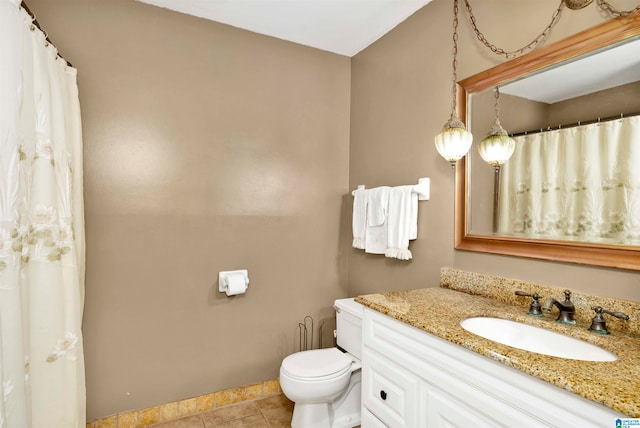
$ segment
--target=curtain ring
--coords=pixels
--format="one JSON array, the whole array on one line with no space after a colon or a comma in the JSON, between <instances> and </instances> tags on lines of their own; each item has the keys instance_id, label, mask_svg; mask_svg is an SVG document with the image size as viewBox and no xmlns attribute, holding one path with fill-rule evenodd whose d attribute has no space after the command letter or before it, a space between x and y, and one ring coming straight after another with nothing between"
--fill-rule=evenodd
<instances>
[{"instance_id":1,"label":"curtain ring","mask_svg":"<svg viewBox=\"0 0 640 428\"><path fill-rule=\"evenodd\" d=\"M45 38L44 46L47 47L49 47L50 44L47 32L43 29L41 29L42 32Z\"/></svg>"}]
</instances>

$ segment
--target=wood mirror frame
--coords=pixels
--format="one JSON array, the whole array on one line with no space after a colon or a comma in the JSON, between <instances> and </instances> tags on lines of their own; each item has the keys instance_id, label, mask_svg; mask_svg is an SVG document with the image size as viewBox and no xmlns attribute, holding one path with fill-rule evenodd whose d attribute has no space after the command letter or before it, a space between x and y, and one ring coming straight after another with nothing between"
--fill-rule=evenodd
<instances>
[{"instance_id":1,"label":"wood mirror frame","mask_svg":"<svg viewBox=\"0 0 640 428\"><path fill-rule=\"evenodd\" d=\"M542 259L636 270L640 270L640 246L609 245L593 243L551 240L546 240L487 235L473 235L468 232L469 202L468 194L470 173L466 170L466 157L457 162L456 171L454 249ZM616 18L549 45L460 81L457 86L458 116L467 123L467 98L472 94L541 69L606 47L640 35L640 12L624 17Z\"/></svg>"}]
</instances>

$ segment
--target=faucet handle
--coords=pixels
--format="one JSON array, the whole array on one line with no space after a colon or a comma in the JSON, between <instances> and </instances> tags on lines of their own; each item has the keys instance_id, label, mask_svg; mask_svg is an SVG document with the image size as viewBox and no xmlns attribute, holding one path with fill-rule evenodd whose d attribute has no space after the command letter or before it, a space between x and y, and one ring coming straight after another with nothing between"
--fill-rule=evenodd
<instances>
[{"instance_id":1,"label":"faucet handle","mask_svg":"<svg viewBox=\"0 0 640 428\"><path fill-rule=\"evenodd\" d=\"M592 320L591 326L589 328L590 331L601 334L610 334L606 327L606 323L601 314L608 314L620 319L629 320L629 316L622 312L614 312L604 309L600 306L596 306L591 308L596 314Z\"/></svg>"},{"instance_id":2,"label":"faucet handle","mask_svg":"<svg viewBox=\"0 0 640 428\"><path fill-rule=\"evenodd\" d=\"M594 307L591 308L598 313L598 312L605 313L611 315L620 319L629 320L629 316L626 314L622 312L615 312L609 311L598 306Z\"/></svg>"},{"instance_id":3,"label":"faucet handle","mask_svg":"<svg viewBox=\"0 0 640 428\"><path fill-rule=\"evenodd\" d=\"M570 290L569 289L565 289L564 292L565 297L565 301L570 301L571 295L572 294Z\"/></svg>"},{"instance_id":4,"label":"faucet handle","mask_svg":"<svg viewBox=\"0 0 640 428\"><path fill-rule=\"evenodd\" d=\"M531 297L533 299L530 305L528 313L530 315L542 317L543 315L541 310L541 306L537 300L542 297L536 293L530 293L518 290L514 293L519 296Z\"/></svg>"}]
</instances>

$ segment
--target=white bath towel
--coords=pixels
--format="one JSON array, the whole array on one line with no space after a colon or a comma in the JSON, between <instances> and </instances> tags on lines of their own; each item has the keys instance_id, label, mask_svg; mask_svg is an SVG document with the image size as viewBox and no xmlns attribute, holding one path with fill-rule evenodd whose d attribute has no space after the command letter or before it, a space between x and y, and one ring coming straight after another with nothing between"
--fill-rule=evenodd
<instances>
[{"instance_id":1,"label":"white bath towel","mask_svg":"<svg viewBox=\"0 0 640 428\"><path fill-rule=\"evenodd\" d=\"M408 249L410 237L417 237L417 211L418 195L412 191L413 185L393 187L389 193L387 223L387 248L385 252L385 257L396 258L402 260L410 260L412 257L412 252Z\"/></svg>"},{"instance_id":2,"label":"white bath towel","mask_svg":"<svg viewBox=\"0 0 640 428\"><path fill-rule=\"evenodd\" d=\"M365 247L366 212L366 189L358 189L353 192L354 196L352 220L352 228L353 238L352 247L359 249L364 249Z\"/></svg>"},{"instance_id":3,"label":"white bath towel","mask_svg":"<svg viewBox=\"0 0 640 428\"><path fill-rule=\"evenodd\" d=\"M387 210L389 197L390 187L385 186L375 188L366 190L367 219L365 233L365 252L373 254L385 254L387 247Z\"/></svg>"}]
</instances>

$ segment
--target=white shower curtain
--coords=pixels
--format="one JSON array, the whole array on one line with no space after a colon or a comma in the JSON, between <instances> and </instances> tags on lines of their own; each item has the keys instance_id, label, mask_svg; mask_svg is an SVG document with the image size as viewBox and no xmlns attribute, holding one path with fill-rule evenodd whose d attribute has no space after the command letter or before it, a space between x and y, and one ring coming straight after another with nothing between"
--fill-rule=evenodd
<instances>
[{"instance_id":1,"label":"white shower curtain","mask_svg":"<svg viewBox=\"0 0 640 428\"><path fill-rule=\"evenodd\" d=\"M640 244L640 115L603 122L516 137L516 150L513 156L502 169L499 217L499 232L504 234L580 241L635 245Z\"/></svg>"},{"instance_id":2,"label":"white shower curtain","mask_svg":"<svg viewBox=\"0 0 640 428\"><path fill-rule=\"evenodd\" d=\"M85 396L83 351L81 329L84 293L84 238L81 123L75 69L68 67L38 29L32 28L30 16L20 6L20 0L0 0L0 388L0 427L85 427Z\"/></svg>"}]
</instances>

